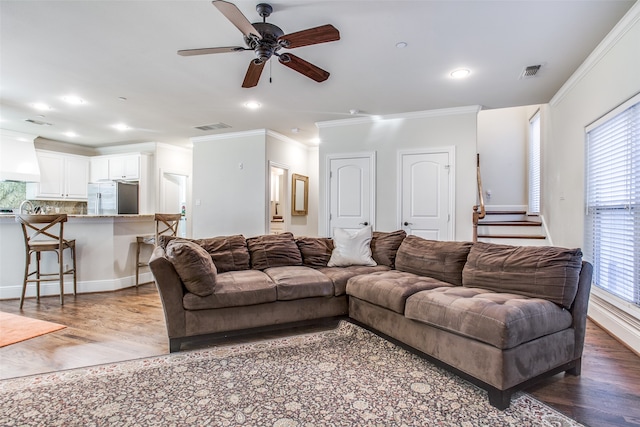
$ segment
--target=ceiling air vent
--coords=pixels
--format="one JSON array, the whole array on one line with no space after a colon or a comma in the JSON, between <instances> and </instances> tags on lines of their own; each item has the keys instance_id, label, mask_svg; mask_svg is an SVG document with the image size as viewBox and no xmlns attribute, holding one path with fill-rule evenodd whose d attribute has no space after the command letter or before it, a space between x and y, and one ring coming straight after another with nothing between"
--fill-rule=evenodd
<instances>
[{"instance_id":1,"label":"ceiling air vent","mask_svg":"<svg viewBox=\"0 0 640 427\"><path fill-rule=\"evenodd\" d=\"M541 65L532 65L524 68L520 78L531 78L533 77L537 74L541 67Z\"/></svg>"},{"instance_id":2,"label":"ceiling air vent","mask_svg":"<svg viewBox=\"0 0 640 427\"><path fill-rule=\"evenodd\" d=\"M33 124L45 126L52 126L52 124L50 123L37 120L29 119L25 119L25 121Z\"/></svg>"},{"instance_id":3,"label":"ceiling air vent","mask_svg":"<svg viewBox=\"0 0 640 427\"><path fill-rule=\"evenodd\" d=\"M230 128L231 126L221 122L217 123L215 123L207 125L197 126L194 128L204 131L218 130L221 129Z\"/></svg>"}]
</instances>

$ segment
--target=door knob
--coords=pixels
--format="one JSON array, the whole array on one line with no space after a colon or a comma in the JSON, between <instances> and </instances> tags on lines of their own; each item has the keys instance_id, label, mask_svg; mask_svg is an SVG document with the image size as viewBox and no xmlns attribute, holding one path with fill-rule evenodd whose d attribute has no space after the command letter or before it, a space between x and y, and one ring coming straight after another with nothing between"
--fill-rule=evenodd
<instances>
[{"instance_id":1,"label":"door knob","mask_svg":"<svg viewBox=\"0 0 640 427\"><path fill-rule=\"evenodd\" d=\"M359 225L363 225L366 226L370 224L366 221L362 223L359 223Z\"/></svg>"},{"instance_id":2,"label":"door knob","mask_svg":"<svg viewBox=\"0 0 640 427\"><path fill-rule=\"evenodd\" d=\"M406 226L412 225L412 223L405 221L403 225Z\"/></svg>"}]
</instances>

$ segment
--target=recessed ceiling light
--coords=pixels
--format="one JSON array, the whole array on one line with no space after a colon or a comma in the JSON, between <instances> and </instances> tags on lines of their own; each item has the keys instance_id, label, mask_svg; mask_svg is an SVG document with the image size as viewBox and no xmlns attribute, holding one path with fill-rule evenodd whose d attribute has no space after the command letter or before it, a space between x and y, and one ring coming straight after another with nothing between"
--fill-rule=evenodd
<instances>
[{"instance_id":1,"label":"recessed ceiling light","mask_svg":"<svg viewBox=\"0 0 640 427\"><path fill-rule=\"evenodd\" d=\"M122 96L117 98L119 99L117 100L123 101L127 101L127 98Z\"/></svg>"},{"instance_id":2,"label":"recessed ceiling light","mask_svg":"<svg viewBox=\"0 0 640 427\"><path fill-rule=\"evenodd\" d=\"M405 48L408 46L408 43L404 42L400 42L396 43L395 47L400 49Z\"/></svg>"},{"instance_id":3,"label":"recessed ceiling light","mask_svg":"<svg viewBox=\"0 0 640 427\"><path fill-rule=\"evenodd\" d=\"M119 124L114 124L112 127L120 131L125 131L131 129L129 126L123 123L117 123Z\"/></svg>"},{"instance_id":4,"label":"recessed ceiling light","mask_svg":"<svg viewBox=\"0 0 640 427\"><path fill-rule=\"evenodd\" d=\"M299 133L300 131L300 129L296 127L295 127L291 129L291 132L294 133Z\"/></svg>"},{"instance_id":5,"label":"recessed ceiling light","mask_svg":"<svg viewBox=\"0 0 640 427\"><path fill-rule=\"evenodd\" d=\"M71 131L70 131L62 133L65 135L65 136L73 138L78 136L75 132Z\"/></svg>"},{"instance_id":6,"label":"recessed ceiling light","mask_svg":"<svg viewBox=\"0 0 640 427\"><path fill-rule=\"evenodd\" d=\"M450 73L451 78L460 79L468 77L471 73L472 72L468 69L462 68L454 70Z\"/></svg>"},{"instance_id":7,"label":"recessed ceiling light","mask_svg":"<svg viewBox=\"0 0 640 427\"><path fill-rule=\"evenodd\" d=\"M350 109L349 111L350 115L356 115L360 113L360 110L356 109Z\"/></svg>"},{"instance_id":8,"label":"recessed ceiling light","mask_svg":"<svg viewBox=\"0 0 640 427\"><path fill-rule=\"evenodd\" d=\"M245 103L244 106L249 109L257 109L261 107L261 105L259 102L255 101L249 101Z\"/></svg>"},{"instance_id":9,"label":"recessed ceiling light","mask_svg":"<svg viewBox=\"0 0 640 427\"><path fill-rule=\"evenodd\" d=\"M42 111L47 111L51 110L51 107L48 105L47 104L38 102L39 103L35 103L31 104L34 109Z\"/></svg>"},{"instance_id":10,"label":"recessed ceiling light","mask_svg":"<svg viewBox=\"0 0 640 427\"><path fill-rule=\"evenodd\" d=\"M81 98L77 96L73 95L66 95L68 96L63 96L62 99L66 102L73 105L81 105L85 103L85 101Z\"/></svg>"}]
</instances>

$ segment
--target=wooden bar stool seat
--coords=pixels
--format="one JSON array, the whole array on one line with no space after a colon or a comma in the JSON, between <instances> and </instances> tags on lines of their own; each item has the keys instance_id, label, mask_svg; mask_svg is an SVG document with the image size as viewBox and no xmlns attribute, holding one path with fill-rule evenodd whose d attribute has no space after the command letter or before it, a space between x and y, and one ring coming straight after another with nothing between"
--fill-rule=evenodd
<instances>
[{"instance_id":1,"label":"wooden bar stool seat","mask_svg":"<svg viewBox=\"0 0 640 427\"><path fill-rule=\"evenodd\" d=\"M20 301L20 308L22 308L28 283L36 283L36 295L38 302L40 297L40 282L59 281L60 289L60 304L64 305L64 275L73 274L73 295L76 295L77 289L75 240L64 240L64 224L67 220L67 214L53 214L51 215L16 215L16 222L21 223L25 245L26 257L24 278ZM56 253L58 265L58 272L41 273L41 256L42 252L52 252ZM65 270L63 255L65 249L71 250L72 267ZM35 255L36 267L34 271L29 271L33 253Z\"/></svg>"},{"instance_id":2,"label":"wooden bar stool seat","mask_svg":"<svg viewBox=\"0 0 640 427\"><path fill-rule=\"evenodd\" d=\"M172 236L176 237L180 219L182 218L182 214L166 214L156 213L154 217L155 221L155 235L136 236L136 271L135 286L138 287L139 283L139 268L148 266L148 261L140 261L140 254L142 245L156 245L158 241L158 237L162 235Z\"/></svg>"}]
</instances>

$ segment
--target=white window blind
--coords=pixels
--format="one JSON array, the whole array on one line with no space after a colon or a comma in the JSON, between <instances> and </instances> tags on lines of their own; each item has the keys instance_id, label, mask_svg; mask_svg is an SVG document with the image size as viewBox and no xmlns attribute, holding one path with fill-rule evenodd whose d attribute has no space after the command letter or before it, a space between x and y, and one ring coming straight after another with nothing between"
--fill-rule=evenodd
<instances>
[{"instance_id":1,"label":"white window blind","mask_svg":"<svg viewBox=\"0 0 640 427\"><path fill-rule=\"evenodd\" d=\"M640 306L640 94L587 128L586 186L585 258L594 264L593 284L618 297L633 304Z\"/></svg>"},{"instance_id":2,"label":"white window blind","mask_svg":"<svg viewBox=\"0 0 640 427\"><path fill-rule=\"evenodd\" d=\"M540 153L541 149L540 132L540 113L539 111L529 120L529 142L528 165L528 214L539 214L541 209L540 204L541 193L540 188L541 171L540 164Z\"/></svg>"}]
</instances>

